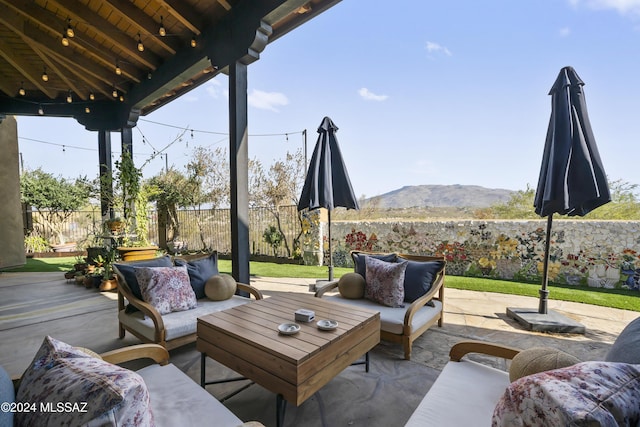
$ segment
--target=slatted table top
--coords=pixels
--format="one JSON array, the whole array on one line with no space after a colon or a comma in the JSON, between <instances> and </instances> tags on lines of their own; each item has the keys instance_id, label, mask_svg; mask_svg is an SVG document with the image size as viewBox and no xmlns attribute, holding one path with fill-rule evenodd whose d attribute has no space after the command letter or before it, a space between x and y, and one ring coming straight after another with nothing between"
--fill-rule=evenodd
<instances>
[{"instance_id":1,"label":"slatted table top","mask_svg":"<svg viewBox=\"0 0 640 427\"><path fill-rule=\"evenodd\" d=\"M210 357L277 394L281 394L288 402L298 405L303 402L340 372L379 343L380 320L378 312L360 309L299 293L285 293L198 318L198 330L197 349ZM315 311L315 319L310 323L295 321L294 314L297 309L306 309ZM302 328L296 335L283 335L278 332L278 325L283 323L297 323ZM324 319L338 321L337 329L330 331L319 330L315 322Z\"/></svg>"}]
</instances>

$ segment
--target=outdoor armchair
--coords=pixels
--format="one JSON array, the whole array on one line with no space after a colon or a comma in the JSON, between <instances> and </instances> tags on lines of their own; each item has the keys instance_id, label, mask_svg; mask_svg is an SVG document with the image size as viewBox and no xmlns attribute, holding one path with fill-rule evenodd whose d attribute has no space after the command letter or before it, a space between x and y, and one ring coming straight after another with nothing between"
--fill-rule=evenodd
<instances>
[{"instance_id":1,"label":"outdoor armchair","mask_svg":"<svg viewBox=\"0 0 640 427\"><path fill-rule=\"evenodd\" d=\"M410 361L413 342L426 331L435 324L441 327L443 323L445 261L443 257L402 254L377 254L365 252L354 251L350 254L354 260L354 273L348 273L352 276L341 278L341 281L333 281L316 291L315 297L321 297L330 298L338 302L375 310L380 312L381 325L380 338L383 340L402 344L404 352L404 358ZM357 278L363 274L362 268L366 256L376 257L390 262L405 261L410 262L405 273L404 286L406 298L403 307L390 307L370 300L358 295L352 295L346 287L352 283L346 283L353 278L366 284L366 279ZM328 294L328 292L339 290L337 294Z\"/></svg>"},{"instance_id":2,"label":"outdoor armchair","mask_svg":"<svg viewBox=\"0 0 640 427\"><path fill-rule=\"evenodd\" d=\"M196 341L196 334L197 318L207 314L250 302L252 297L256 299L262 299L262 295L259 290L247 284L237 283L237 291L246 293L250 296L234 295L225 300L213 301L204 296L204 282L213 275L217 274L217 255L213 254L207 257L183 262L188 263L189 279L191 285L200 290L195 292L197 297L196 304L193 308L181 311L173 311L162 315L156 307L141 297L138 284L133 273L135 267L174 267L174 261L168 256L148 260L114 264L113 269L116 274L118 294L118 305L119 337L124 339L125 331L130 332L145 343L157 343L169 350ZM215 264L215 274L211 269L211 263ZM137 286L138 292L134 290Z\"/></svg>"}]
</instances>

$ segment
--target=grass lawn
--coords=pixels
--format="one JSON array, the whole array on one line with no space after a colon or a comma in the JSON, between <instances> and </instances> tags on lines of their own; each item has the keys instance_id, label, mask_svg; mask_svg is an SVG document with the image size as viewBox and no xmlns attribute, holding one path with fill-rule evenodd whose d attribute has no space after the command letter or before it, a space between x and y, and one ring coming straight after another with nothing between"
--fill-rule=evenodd
<instances>
[{"instance_id":1,"label":"grass lawn","mask_svg":"<svg viewBox=\"0 0 640 427\"><path fill-rule=\"evenodd\" d=\"M549 285L549 299L576 302L635 311L640 312L640 292L620 289L610 289L553 285ZM446 286L450 288L477 291L493 292L534 297L538 298L540 285L501 280L455 276L446 276ZM327 267L309 266L260 262L251 262L250 269L252 275L268 277L328 278ZM49 258L27 259L27 264L21 268L8 270L12 272L62 272L72 269L76 260L72 257ZM231 273L231 260L219 260L219 268L221 272ZM348 272L352 272L352 268L340 268L336 267L333 274L337 278Z\"/></svg>"}]
</instances>

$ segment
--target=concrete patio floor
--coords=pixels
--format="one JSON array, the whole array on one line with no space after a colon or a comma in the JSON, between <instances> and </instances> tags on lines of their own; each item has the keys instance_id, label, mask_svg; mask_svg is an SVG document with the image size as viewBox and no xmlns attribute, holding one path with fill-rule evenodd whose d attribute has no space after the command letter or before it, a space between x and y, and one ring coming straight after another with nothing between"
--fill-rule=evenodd
<instances>
[{"instance_id":1,"label":"concrete patio floor","mask_svg":"<svg viewBox=\"0 0 640 427\"><path fill-rule=\"evenodd\" d=\"M404 361L401 345L382 342L375 350L374 359L383 371L396 372L399 366L407 382L420 368L427 380L413 385L412 395L407 398L410 411L427 391L438 372L447 363L449 348L458 341L472 339L495 342L521 348L544 346L559 348L572 354L582 360L601 360L621 330L640 313L576 303L549 301L549 308L585 325L586 334L561 334L529 332L506 315L506 307L537 307L538 298L446 289L444 326L432 328L415 342L411 362ZM87 347L100 352L138 343L137 339L129 334L122 340L117 338L116 294L112 292L101 293L93 289L87 289L63 278L61 273L6 273L0 273L0 364L13 376L20 375L32 359L46 334L74 345ZM315 283L315 279L280 279L255 277L250 282L267 296L280 292L296 292L309 293L309 285ZM198 354L193 344L171 352L171 361L195 379L199 378ZM229 407L243 420L256 419L256 407L249 409L244 405L237 406L230 400ZM299 413L287 416L286 425L291 425L306 413L299 408ZM506 369L502 361L486 359L487 363ZM410 413L398 420L400 426L404 424ZM322 420L316 425L331 425ZM271 422L260 419L266 426ZM218 391L209 391L218 397Z\"/></svg>"}]
</instances>

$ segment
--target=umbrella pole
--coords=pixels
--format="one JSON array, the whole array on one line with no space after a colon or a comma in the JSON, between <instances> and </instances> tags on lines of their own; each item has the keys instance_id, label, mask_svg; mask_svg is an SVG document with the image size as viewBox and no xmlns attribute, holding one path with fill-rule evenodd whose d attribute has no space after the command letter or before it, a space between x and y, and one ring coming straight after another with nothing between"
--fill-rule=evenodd
<instances>
[{"instance_id":1,"label":"umbrella pole","mask_svg":"<svg viewBox=\"0 0 640 427\"><path fill-rule=\"evenodd\" d=\"M552 224L552 219L553 213L548 215L547 225L545 247L544 257L543 264L543 270L542 287L539 291L540 297L538 313L541 314L548 314L548 297L549 291L547 290L548 278L548 267L550 247L551 234Z\"/></svg>"},{"instance_id":2,"label":"umbrella pole","mask_svg":"<svg viewBox=\"0 0 640 427\"><path fill-rule=\"evenodd\" d=\"M333 267L332 250L331 229L331 211L332 210L328 209L328 237L329 259L329 276L328 280L332 282L334 278L333 273Z\"/></svg>"}]
</instances>

